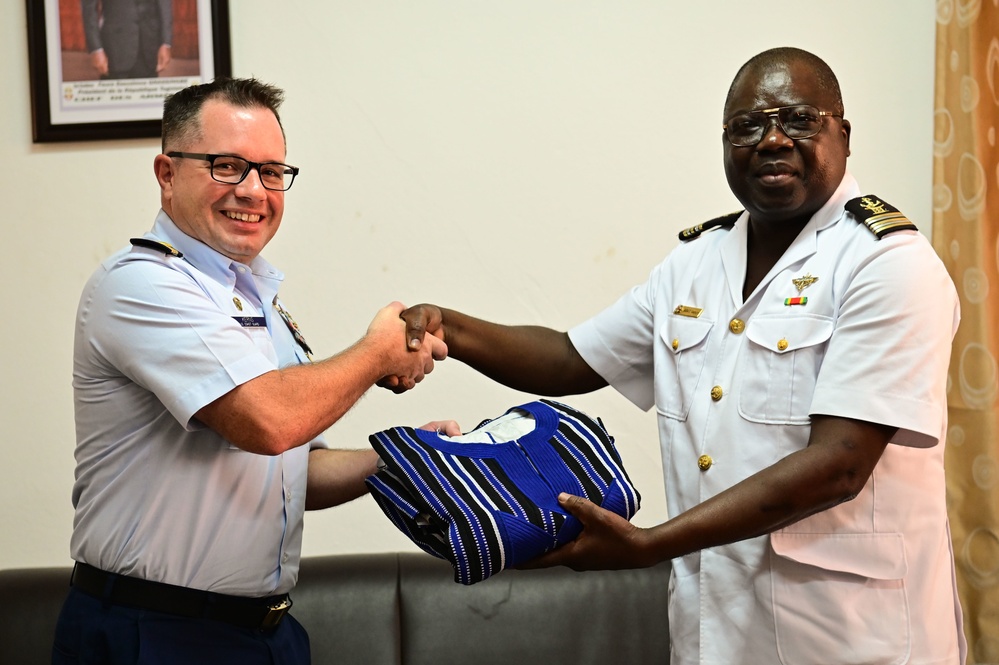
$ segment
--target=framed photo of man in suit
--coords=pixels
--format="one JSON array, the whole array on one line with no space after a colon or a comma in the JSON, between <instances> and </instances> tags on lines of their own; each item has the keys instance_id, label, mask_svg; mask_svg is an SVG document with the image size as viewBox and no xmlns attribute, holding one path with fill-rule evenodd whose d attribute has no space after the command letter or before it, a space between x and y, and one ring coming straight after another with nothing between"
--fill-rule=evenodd
<instances>
[{"instance_id":1,"label":"framed photo of man in suit","mask_svg":"<svg viewBox=\"0 0 999 665\"><path fill-rule=\"evenodd\" d=\"M231 74L228 0L26 0L33 127L33 139L35 143L160 136L163 99L166 95L187 86Z\"/></svg>"}]
</instances>

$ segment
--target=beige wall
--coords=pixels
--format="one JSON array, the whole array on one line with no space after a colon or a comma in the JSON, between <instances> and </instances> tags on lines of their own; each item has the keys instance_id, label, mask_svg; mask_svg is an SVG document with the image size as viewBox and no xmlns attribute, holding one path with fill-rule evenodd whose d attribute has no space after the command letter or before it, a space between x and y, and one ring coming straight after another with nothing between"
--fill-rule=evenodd
<instances>
[{"instance_id":1,"label":"beige wall","mask_svg":"<svg viewBox=\"0 0 999 665\"><path fill-rule=\"evenodd\" d=\"M737 66L762 49L780 45L802 46L825 58L840 77L853 134L851 168L863 186L907 212L926 233L930 222L934 3L903 0L826 2L792 15L775 6L730 0L709 2L503 0L343 1L288 3L231 1L234 74L257 76L287 89L288 160L303 170L288 198L285 224L266 256L290 275L282 296L318 352L330 355L360 337L376 309L395 298L407 303L430 300L508 322L542 323L564 329L599 309L635 283L675 244L678 229L737 208L721 172L720 117L724 95ZM0 567L66 564L71 529L74 431L70 379L74 313L81 286L100 259L150 227L159 200L150 164L159 144L154 140L32 145L24 2L10 2L0 23L0 153L4 232L0 250L8 317L0 332L4 392L0 405ZM372 391L328 436L342 446L365 446L367 434L385 427L453 416L468 428L530 397L495 387L451 360L408 396ZM654 418L607 390L567 401L604 418L645 498L637 523L657 524L665 515ZM367 498L308 518L306 554L412 549Z\"/></svg>"}]
</instances>

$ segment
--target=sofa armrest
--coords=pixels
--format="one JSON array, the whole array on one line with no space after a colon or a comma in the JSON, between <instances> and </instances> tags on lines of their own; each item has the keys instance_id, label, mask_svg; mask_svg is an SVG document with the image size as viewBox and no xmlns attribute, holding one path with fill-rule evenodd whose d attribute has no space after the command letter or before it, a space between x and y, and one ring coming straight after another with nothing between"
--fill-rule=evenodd
<instances>
[{"instance_id":1,"label":"sofa armrest","mask_svg":"<svg viewBox=\"0 0 999 665\"><path fill-rule=\"evenodd\" d=\"M0 570L0 653L4 656L0 661L6 663L8 657L13 658L9 662L21 665L50 665L55 628L62 605L68 592L72 569L67 567Z\"/></svg>"}]
</instances>

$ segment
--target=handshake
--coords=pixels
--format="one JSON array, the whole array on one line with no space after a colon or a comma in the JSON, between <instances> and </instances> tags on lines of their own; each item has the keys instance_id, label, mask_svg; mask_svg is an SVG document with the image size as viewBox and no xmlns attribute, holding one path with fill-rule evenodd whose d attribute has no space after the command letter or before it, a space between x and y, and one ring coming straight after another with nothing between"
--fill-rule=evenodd
<instances>
[{"instance_id":1,"label":"handshake","mask_svg":"<svg viewBox=\"0 0 999 665\"><path fill-rule=\"evenodd\" d=\"M362 342L369 341L379 344L379 348L384 348L385 359L390 371L377 381L378 386L391 390L398 394L412 389L433 371L435 361L445 360L449 352L445 340L441 309L431 305L419 305L406 309L400 302L394 302L380 310L370 325ZM398 328L403 328L405 344L398 344Z\"/></svg>"}]
</instances>

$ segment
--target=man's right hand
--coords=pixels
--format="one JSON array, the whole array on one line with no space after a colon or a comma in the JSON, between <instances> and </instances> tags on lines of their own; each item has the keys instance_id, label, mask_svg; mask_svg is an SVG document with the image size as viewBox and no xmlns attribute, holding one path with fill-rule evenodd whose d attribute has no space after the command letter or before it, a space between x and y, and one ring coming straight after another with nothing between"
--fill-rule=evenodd
<instances>
[{"instance_id":1,"label":"man's right hand","mask_svg":"<svg viewBox=\"0 0 999 665\"><path fill-rule=\"evenodd\" d=\"M418 351L429 341L446 344L449 355L497 382L520 391L549 396L556 396L588 392L606 386L607 382L578 355L567 333L536 325L506 325L475 318L454 310L423 303L404 310L399 314L405 323L405 343L410 352ZM397 391L396 386L385 386Z\"/></svg>"},{"instance_id":2,"label":"man's right hand","mask_svg":"<svg viewBox=\"0 0 999 665\"><path fill-rule=\"evenodd\" d=\"M377 383L380 387L388 388L398 393L411 389L433 370L434 361L447 358L447 347L443 341L433 334L411 333L408 322L403 320L402 314L404 307L401 303L395 302L380 310L370 325L363 341L376 345L384 357L387 372ZM404 335L405 342L402 346L398 342L400 332ZM412 334L419 334L417 345L412 343ZM427 329L426 323L421 319L421 331ZM440 320L439 310L437 310L437 328Z\"/></svg>"}]
</instances>

